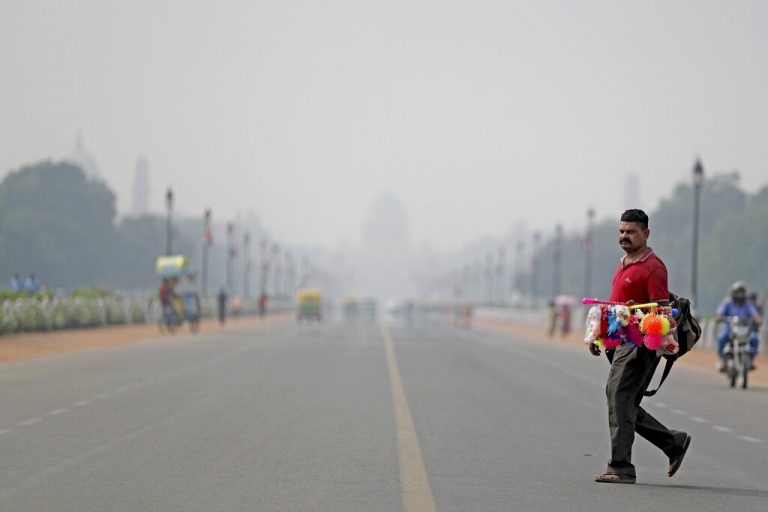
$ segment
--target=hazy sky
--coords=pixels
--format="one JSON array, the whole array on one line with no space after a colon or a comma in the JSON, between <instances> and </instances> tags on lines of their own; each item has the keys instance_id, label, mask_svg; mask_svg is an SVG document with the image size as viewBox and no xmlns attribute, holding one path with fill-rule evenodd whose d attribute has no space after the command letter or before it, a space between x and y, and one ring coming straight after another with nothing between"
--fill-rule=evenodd
<instances>
[{"instance_id":1,"label":"hazy sky","mask_svg":"<svg viewBox=\"0 0 768 512\"><path fill-rule=\"evenodd\" d=\"M164 189L172 184L180 212L199 215L209 205L219 221L250 209L285 242L335 244L340 238L356 243L367 208L381 191L396 193L409 214L413 241L441 248L454 248L487 232L504 233L518 218L549 231L560 220L568 227L581 226L589 203L603 216L616 216L623 208L624 175L638 172L643 207L652 208L674 182L689 177L695 155L701 154L707 172L738 169L749 191L768 181L768 2L726 1L421 1L129 1L1 0L0 5L0 176L26 163L71 155L79 131L106 180L119 195L118 210L129 211L135 161L144 154L149 159L154 209L161 212Z\"/></svg>"}]
</instances>

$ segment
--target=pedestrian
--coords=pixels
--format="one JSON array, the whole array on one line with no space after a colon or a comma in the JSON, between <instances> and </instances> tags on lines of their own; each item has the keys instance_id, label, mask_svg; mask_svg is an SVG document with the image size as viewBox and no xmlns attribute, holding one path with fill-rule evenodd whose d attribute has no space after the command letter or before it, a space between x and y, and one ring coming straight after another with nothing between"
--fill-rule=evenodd
<instances>
[{"instance_id":1,"label":"pedestrian","mask_svg":"<svg viewBox=\"0 0 768 512\"><path fill-rule=\"evenodd\" d=\"M611 448L611 457L604 472L595 476L597 482L634 484L636 479L635 468L631 461L632 447L636 433L664 452L669 460L667 475L671 477L677 472L689 447L691 436L685 432L668 429L640 406L642 399L660 359L656 351L629 343L623 343L614 349L606 350L606 355L611 365L606 386L606 390ZM624 212L620 220L618 235L619 244L626 254L622 257L613 277L610 301L641 304L652 302L667 306L669 298L666 266L647 244L650 233L648 226L648 217L642 210L632 209ZM598 357L601 352L597 345L589 343L589 351Z\"/></svg>"},{"instance_id":2,"label":"pedestrian","mask_svg":"<svg viewBox=\"0 0 768 512\"><path fill-rule=\"evenodd\" d=\"M565 337L570 333L571 327L571 312L569 304L564 304L560 306L559 315L559 321L561 333L561 337Z\"/></svg>"},{"instance_id":3,"label":"pedestrian","mask_svg":"<svg viewBox=\"0 0 768 512\"><path fill-rule=\"evenodd\" d=\"M218 311L218 316L220 324L224 326L226 319L226 315L227 295L226 291L224 287L222 287L217 295Z\"/></svg>"},{"instance_id":4,"label":"pedestrian","mask_svg":"<svg viewBox=\"0 0 768 512\"><path fill-rule=\"evenodd\" d=\"M36 293L40 290L40 283L36 277L34 273L30 273L29 277L26 280L24 284L24 288L29 295L32 295Z\"/></svg>"},{"instance_id":5,"label":"pedestrian","mask_svg":"<svg viewBox=\"0 0 768 512\"><path fill-rule=\"evenodd\" d=\"M164 317L176 314L174 306L174 301L176 297L173 281L169 278L163 278L158 291L158 296Z\"/></svg>"},{"instance_id":6,"label":"pedestrian","mask_svg":"<svg viewBox=\"0 0 768 512\"><path fill-rule=\"evenodd\" d=\"M260 319L264 319L266 314L267 302L268 298L266 293L262 292L259 297L258 302L258 311Z\"/></svg>"},{"instance_id":7,"label":"pedestrian","mask_svg":"<svg viewBox=\"0 0 768 512\"><path fill-rule=\"evenodd\" d=\"M547 336L552 337L556 331L558 316L555 301L551 300L548 304L546 312Z\"/></svg>"},{"instance_id":8,"label":"pedestrian","mask_svg":"<svg viewBox=\"0 0 768 512\"><path fill-rule=\"evenodd\" d=\"M11 291L16 292L18 292L22 290L23 283L18 273L14 273L14 274L10 281L10 287Z\"/></svg>"}]
</instances>

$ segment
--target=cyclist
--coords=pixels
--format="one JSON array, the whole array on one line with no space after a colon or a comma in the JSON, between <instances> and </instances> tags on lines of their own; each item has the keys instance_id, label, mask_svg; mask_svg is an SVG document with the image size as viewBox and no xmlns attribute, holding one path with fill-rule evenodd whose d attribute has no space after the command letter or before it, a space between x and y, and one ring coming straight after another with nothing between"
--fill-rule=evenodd
<instances>
[{"instance_id":1,"label":"cyclist","mask_svg":"<svg viewBox=\"0 0 768 512\"><path fill-rule=\"evenodd\" d=\"M758 348L758 342L757 331L762 322L762 320L754 304L747 301L747 293L746 286L741 281L737 281L730 287L730 298L722 302L717 309L716 318L717 323L724 322L724 327L718 339L718 355L720 359L717 367L718 371L725 372L724 351L725 347L731 334L731 330L730 323L725 321L727 317L738 317L741 322L749 323L751 327L750 334L750 369L755 369L753 359L757 352Z\"/></svg>"},{"instance_id":2,"label":"cyclist","mask_svg":"<svg viewBox=\"0 0 768 512\"><path fill-rule=\"evenodd\" d=\"M159 299L162 309L164 315L171 315L177 312L174 303L174 301L177 297L175 286L177 279L163 278L163 279L158 292Z\"/></svg>"}]
</instances>

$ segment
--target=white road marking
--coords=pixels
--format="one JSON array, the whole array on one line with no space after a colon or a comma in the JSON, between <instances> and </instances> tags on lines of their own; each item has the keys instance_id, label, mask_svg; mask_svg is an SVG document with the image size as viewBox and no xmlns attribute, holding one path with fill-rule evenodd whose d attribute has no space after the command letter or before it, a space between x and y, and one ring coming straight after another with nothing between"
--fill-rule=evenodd
<instances>
[{"instance_id":1,"label":"white road marking","mask_svg":"<svg viewBox=\"0 0 768 512\"><path fill-rule=\"evenodd\" d=\"M739 439L749 442L756 443L762 443L765 442L761 439L755 438L748 436L738 436Z\"/></svg>"},{"instance_id":2,"label":"white road marking","mask_svg":"<svg viewBox=\"0 0 768 512\"><path fill-rule=\"evenodd\" d=\"M696 416L694 416L690 418L692 421L699 423L709 423L707 422L709 421L704 418Z\"/></svg>"},{"instance_id":3,"label":"white road marking","mask_svg":"<svg viewBox=\"0 0 768 512\"><path fill-rule=\"evenodd\" d=\"M100 393L94 396L94 398L98 400L103 400L109 398L110 395L106 393Z\"/></svg>"},{"instance_id":4,"label":"white road marking","mask_svg":"<svg viewBox=\"0 0 768 512\"><path fill-rule=\"evenodd\" d=\"M11 432L11 430L9 429L3 429L1 430L0 431L0 435L6 434Z\"/></svg>"},{"instance_id":5,"label":"white road marking","mask_svg":"<svg viewBox=\"0 0 768 512\"><path fill-rule=\"evenodd\" d=\"M60 408L52 410L48 413L49 415L54 416L64 414L68 412L68 409L64 408Z\"/></svg>"},{"instance_id":6,"label":"white road marking","mask_svg":"<svg viewBox=\"0 0 768 512\"><path fill-rule=\"evenodd\" d=\"M674 414L681 415L686 415L687 413L686 411L679 409L673 409L670 411Z\"/></svg>"},{"instance_id":7,"label":"white road marking","mask_svg":"<svg viewBox=\"0 0 768 512\"><path fill-rule=\"evenodd\" d=\"M88 400L82 400L75 402L73 405L77 407L84 407L90 405L91 402Z\"/></svg>"},{"instance_id":8,"label":"white road marking","mask_svg":"<svg viewBox=\"0 0 768 512\"><path fill-rule=\"evenodd\" d=\"M713 429L718 431L720 432L731 433L734 431L731 428L718 425L713 425Z\"/></svg>"},{"instance_id":9,"label":"white road marking","mask_svg":"<svg viewBox=\"0 0 768 512\"><path fill-rule=\"evenodd\" d=\"M657 402L659 403L655 403L654 405L659 408L666 408L667 406L667 404L662 402Z\"/></svg>"},{"instance_id":10,"label":"white road marking","mask_svg":"<svg viewBox=\"0 0 768 512\"><path fill-rule=\"evenodd\" d=\"M18 423L19 426L30 426L40 422L43 419L39 418L32 418L25 420Z\"/></svg>"}]
</instances>

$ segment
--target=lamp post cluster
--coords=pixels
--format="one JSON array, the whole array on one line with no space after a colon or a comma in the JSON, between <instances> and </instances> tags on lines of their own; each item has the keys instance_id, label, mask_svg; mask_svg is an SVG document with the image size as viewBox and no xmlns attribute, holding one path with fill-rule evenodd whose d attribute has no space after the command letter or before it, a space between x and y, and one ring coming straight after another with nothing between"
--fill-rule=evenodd
<instances>
[{"instance_id":1,"label":"lamp post cluster","mask_svg":"<svg viewBox=\"0 0 768 512\"><path fill-rule=\"evenodd\" d=\"M174 198L172 189L169 187L166 192L167 221L166 230L166 256L170 256L172 253L172 237L173 233L172 226L172 222L173 202Z\"/></svg>"},{"instance_id":2,"label":"lamp post cluster","mask_svg":"<svg viewBox=\"0 0 768 512\"><path fill-rule=\"evenodd\" d=\"M582 245L585 256L584 288L583 295L585 297L591 297L592 272L592 262L593 240L593 222L595 214L595 210L590 206L587 212L587 225Z\"/></svg>"},{"instance_id":3,"label":"lamp post cluster","mask_svg":"<svg viewBox=\"0 0 768 512\"><path fill-rule=\"evenodd\" d=\"M300 268L292 252L281 247L279 243L269 241L265 236L259 239L257 275L258 282L257 293L282 298L290 297L298 286L305 285L310 273L310 265L305 257L300 260ZM246 299L251 299L254 262L251 252L252 234L248 231L243 231L241 242L238 246L236 234L238 230L235 222L226 222L225 290L230 294L234 292L235 284L235 270L242 268L242 296ZM203 214L203 220L200 274L200 291L203 296L207 296L209 292L211 249L214 243L211 208L206 208ZM172 256L174 236L173 219L174 197L173 190L169 187L165 193L166 221L165 254ZM237 255L243 256L241 266L236 263Z\"/></svg>"},{"instance_id":4,"label":"lamp post cluster","mask_svg":"<svg viewBox=\"0 0 768 512\"><path fill-rule=\"evenodd\" d=\"M698 276L700 207L702 190L705 182L703 164L698 157L693 165L693 204L692 227L691 300L693 306L697 305L698 293ZM584 268L583 297L590 297L592 293L594 246L594 227L595 209L590 206L586 212L587 222L582 244L582 250L584 254ZM553 276L552 298L562 293L562 227L558 224L555 231L555 236L552 242ZM529 296L532 304L537 303L539 296L540 250L541 232L534 232L530 269L530 292ZM518 245L518 261L521 261L522 246ZM516 272L522 276L522 269L518 268Z\"/></svg>"},{"instance_id":5,"label":"lamp post cluster","mask_svg":"<svg viewBox=\"0 0 768 512\"><path fill-rule=\"evenodd\" d=\"M511 298L527 296L531 305L537 305L540 299L541 245L542 231L534 231L531 236L529 274L530 283L526 291L524 281L526 241L518 239L514 245L514 265L507 265L507 247L501 246L495 251L487 252L483 257L467 263L440 281L455 299L473 303L506 304ZM263 237L259 239L258 295L285 297L292 295L296 288L306 286L313 269L305 257L297 261L290 250L284 250L279 243ZM695 307L698 297L698 253L701 192L704 184L704 166L698 157L693 165L693 211L691 285L691 300ZM592 292L594 229L595 210L590 206L586 213L587 221L582 243L584 259L583 295L588 298ZM563 226L557 223L551 244L552 268L552 298L562 294ZM203 296L208 294L210 248L213 244L211 209L205 209L203 218L201 289ZM229 293L233 292L235 260L238 250L235 239L235 224L229 221L226 225L226 288ZM247 231L242 234L242 291L245 298L250 298L252 266L250 246L251 234ZM169 186L164 197L167 210L165 254L173 255L173 222L174 192Z\"/></svg>"}]
</instances>

